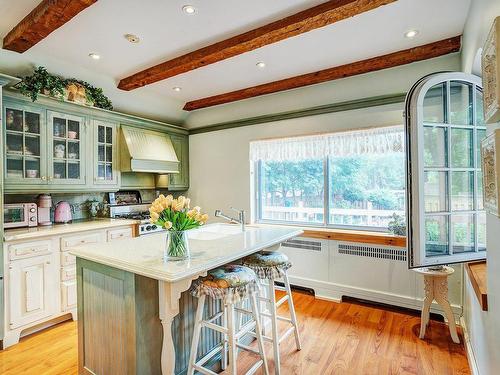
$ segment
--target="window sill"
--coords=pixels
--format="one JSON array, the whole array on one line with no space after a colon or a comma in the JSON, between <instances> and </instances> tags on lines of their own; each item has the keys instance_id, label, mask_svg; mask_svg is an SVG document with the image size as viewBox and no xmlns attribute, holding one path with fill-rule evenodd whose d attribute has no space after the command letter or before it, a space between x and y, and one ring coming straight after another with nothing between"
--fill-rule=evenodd
<instances>
[{"instance_id":1,"label":"window sill","mask_svg":"<svg viewBox=\"0 0 500 375\"><path fill-rule=\"evenodd\" d=\"M475 262L467 263L465 266L468 275L472 286L478 299L480 305L483 311L488 311L487 290L487 265L486 261L481 261L479 262Z\"/></svg>"},{"instance_id":2,"label":"window sill","mask_svg":"<svg viewBox=\"0 0 500 375\"><path fill-rule=\"evenodd\" d=\"M329 240L375 244L390 246L406 247L406 237L402 236L397 236L392 234L369 231L343 229L321 228L302 227L297 226L305 232L301 237ZM259 223L258 226L283 226L285 225L267 224Z\"/></svg>"}]
</instances>

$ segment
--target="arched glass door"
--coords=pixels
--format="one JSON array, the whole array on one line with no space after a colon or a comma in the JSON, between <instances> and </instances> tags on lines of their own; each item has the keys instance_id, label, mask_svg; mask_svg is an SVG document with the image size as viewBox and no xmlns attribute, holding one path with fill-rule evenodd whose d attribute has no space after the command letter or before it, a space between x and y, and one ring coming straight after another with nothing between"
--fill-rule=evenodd
<instances>
[{"instance_id":1,"label":"arched glass door","mask_svg":"<svg viewBox=\"0 0 500 375\"><path fill-rule=\"evenodd\" d=\"M479 77L462 73L439 73L425 77L415 84L407 95L405 112L407 145L408 235L409 264L410 268L463 262L485 258L486 244L486 215L483 207L481 162L480 157L480 141L486 134L483 114L481 81Z\"/></svg>"}]
</instances>

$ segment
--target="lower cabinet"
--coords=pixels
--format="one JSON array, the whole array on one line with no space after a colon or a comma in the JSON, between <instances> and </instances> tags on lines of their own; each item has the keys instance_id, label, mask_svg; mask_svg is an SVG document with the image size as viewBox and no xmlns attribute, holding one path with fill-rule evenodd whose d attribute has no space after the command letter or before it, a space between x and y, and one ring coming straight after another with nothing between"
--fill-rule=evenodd
<instances>
[{"instance_id":1,"label":"lower cabinet","mask_svg":"<svg viewBox=\"0 0 500 375\"><path fill-rule=\"evenodd\" d=\"M9 325L11 329L20 327L35 322L52 315L57 311L57 287L59 280L56 263L53 255L45 255L10 262L9 269Z\"/></svg>"},{"instance_id":2,"label":"lower cabinet","mask_svg":"<svg viewBox=\"0 0 500 375\"><path fill-rule=\"evenodd\" d=\"M76 308L77 304L77 288L76 279L69 281L63 281L61 284L61 307L62 311L68 311Z\"/></svg>"}]
</instances>

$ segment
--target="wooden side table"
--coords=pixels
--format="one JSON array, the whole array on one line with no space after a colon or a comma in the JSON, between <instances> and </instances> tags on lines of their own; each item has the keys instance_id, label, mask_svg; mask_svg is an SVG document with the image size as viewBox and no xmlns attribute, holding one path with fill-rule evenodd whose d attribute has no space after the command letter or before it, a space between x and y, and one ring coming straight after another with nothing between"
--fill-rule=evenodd
<instances>
[{"instance_id":1,"label":"wooden side table","mask_svg":"<svg viewBox=\"0 0 500 375\"><path fill-rule=\"evenodd\" d=\"M425 296L421 316L420 339L424 338L430 315L430 307L434 299L442 308L448 321L448 325L453 342L460 343L456 328L455 318L448 300L448 277L454 273L454 269L448 266L444 266L439 268L430 268L426 267L414 269L414 270L424 276L425 290Z\"/></svg>"}]
</instances>

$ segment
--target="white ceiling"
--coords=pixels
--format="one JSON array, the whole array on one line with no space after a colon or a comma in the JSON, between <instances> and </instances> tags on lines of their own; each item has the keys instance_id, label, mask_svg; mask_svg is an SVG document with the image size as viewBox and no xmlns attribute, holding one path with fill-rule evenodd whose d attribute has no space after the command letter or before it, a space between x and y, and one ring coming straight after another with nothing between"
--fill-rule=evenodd
<instances>
[{"instance_id":1,"label":"white ceiling","mask_svg":"<svg viewBox=\"0 0 500 375\"><path fill-rule=\"evenodd\" d=\"M107 79L106 88L126 76L163 61L284 17L323 2L322 0L283 0L279 1L259 0L141 0L100 0L22 55L34 62L54 62L54 70L59 63L74 68L76 76L80 70L94 85L99 85L101 80ZM352 62L462 34L471 0L400 0L394 3L314 31L304 34L127 93L115 91L112 87L108 93L111 98L117 97L122 108L139 96L165 100L170 113L164 113L165 118L184 119L188 115L181 110L183 102ZM0 37L2 37L32 9L38 4L40 0L0 0ZM126 33L137 34L141 39L140 44L131 44L123 38ZM417 29L421 32L415 39L405 39L402 34L409 29ZM186 3L197 7L196 15L186 15L181 9ZM87 56L92 52L100 54L102 58L96 62ZM265 61L266 67L259 70L255 65L259 61ZM173 92L173 86L183 87L181 92ZM95 80L89 79L90 72L95 72Z\"/></svg>"}]
</instances>

